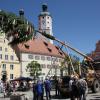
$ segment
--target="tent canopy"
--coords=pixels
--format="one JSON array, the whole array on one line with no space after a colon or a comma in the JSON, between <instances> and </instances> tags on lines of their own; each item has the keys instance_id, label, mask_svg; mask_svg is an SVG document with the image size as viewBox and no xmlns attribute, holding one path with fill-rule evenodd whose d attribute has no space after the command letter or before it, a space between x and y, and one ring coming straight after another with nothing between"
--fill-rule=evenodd
<instances>
[{"instance_id":1,"label":"tent canopy","mask_svg":"<svg viewBox=\"0 0 100 100\"><path fill-rule=\"evenodd\" d=\"M12 80L13 81L32 81L33 79L29 77L19 77Z\"/></svg>"}]
</instances>

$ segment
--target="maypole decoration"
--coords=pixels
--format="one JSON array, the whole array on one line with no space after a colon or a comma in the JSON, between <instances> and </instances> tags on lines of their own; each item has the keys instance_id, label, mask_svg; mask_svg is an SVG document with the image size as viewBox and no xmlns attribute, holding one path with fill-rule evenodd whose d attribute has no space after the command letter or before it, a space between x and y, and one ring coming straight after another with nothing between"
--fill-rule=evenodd
<instances>
[{"instance_id":1,"label":"maypole decoration","mask_svg":"<svg viewBox=\"0 0 100 100\"><path fill-rule=\"evenodd\" d=\"M20 14L20 16L18 16L12 13L3 11L4 10L0 10L0 33L3 34L5 33L6 38L9 40L9 44L12 45L13 45L27 41L31 39L33 35L34 28L32 24L23 17L21 16L23 15L21 15L23 11L21 9Z\"/></svg>"}]
</instances>

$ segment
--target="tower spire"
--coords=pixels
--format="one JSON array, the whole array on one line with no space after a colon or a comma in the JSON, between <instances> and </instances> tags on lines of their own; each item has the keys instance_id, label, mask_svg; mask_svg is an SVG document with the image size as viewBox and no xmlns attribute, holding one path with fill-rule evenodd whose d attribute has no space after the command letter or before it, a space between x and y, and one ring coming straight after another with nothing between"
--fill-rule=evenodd
<instances>
[{"instance_id":1,"label":"tower spire","mask_svg":"<svg viewBox=\"0 0 100 100\"><path fill-rule=\"evenodd\" d=\"M47 4L43 4L42 6L42 10L43 12L47 12L48 11L48 7Z\"/></svg>"},{"instance_id":2,"label":"tower spire","mask_svg":"<svg viewBox=\"0 0 100 100\"><path fill-rule=\"evenodd\" d=\"M48 8L47 4L43 4L42 6L42 10L39 16L39 29L40 31L45 32L48 34L53 35L52 28L52 18L49 11L48 12ZM46 41L47 41L53 44L53 41L44 37Z\"/></svg>"}]
</instances>

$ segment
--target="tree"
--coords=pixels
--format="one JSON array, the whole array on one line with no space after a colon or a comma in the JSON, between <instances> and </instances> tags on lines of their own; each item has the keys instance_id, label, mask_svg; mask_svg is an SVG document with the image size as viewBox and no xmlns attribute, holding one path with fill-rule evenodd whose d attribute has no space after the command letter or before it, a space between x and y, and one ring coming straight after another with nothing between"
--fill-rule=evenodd
<instances>
[{"instance_id":1,"label":"tree","mask_svg":"<svg viewBox=\"0 0 100 100\"><path fill-rule=\"evenodd\" d=\"M77 73L79 73L79 64L80 62L78 57L74 55L68 55L70 56L66 55L63 61L62 63L61 61L61 67L62 65L61 69L62 70L60 71L65 70L69 75L73 73L75 71ZM68 71L66 71L66 70L67 70Z\"/></svg>"},{"instance_id":2,"label":"tree","mask_svg":"<svg viewBox=\"0 0 100 100\"><path fill-rule=\"evenodd\" d=\"M65 57L63 61L61 63L61 67L60 72L61 70L61 76L63 76L63 71L65 71L66 75L68 73L69 74L68 66L70 65L70 63L69 58L66 54Z\"/></svg>"},{"instance_id":3,"label":"tree","mask_svg":"<svg viewBox=\"0 0 100 100\"><path fill-rule=\"evenodd\" d=\"M30 76L33 76L35 80L37 78L41 75L41 73L42 70L40 64L36 61L32 61L26 66L28 71L30 72Z\"/></svg>"}]
</instances>

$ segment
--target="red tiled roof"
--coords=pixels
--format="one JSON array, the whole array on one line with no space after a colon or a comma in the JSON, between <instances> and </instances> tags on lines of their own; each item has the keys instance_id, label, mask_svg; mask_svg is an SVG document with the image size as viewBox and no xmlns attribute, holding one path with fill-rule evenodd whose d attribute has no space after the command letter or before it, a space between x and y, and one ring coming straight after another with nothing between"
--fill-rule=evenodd
<instances>
[{"instance_id":1,"label":"red tiled roof","mask_svg":"<svg viewBox=\"0 0 100 100\"><path fill-rule=\"evenodd\" d=\"M16 51L18 55L18 52L30 53L37 54L46 55L51 56L64 57L64 53L60 50L59 49L59 48L52 44L48 42L45 42L44 40L37 38L38 39L33 39L28 41L24 43L19 44L14 48L18 51Z\"/></svg>"}]
</instances>

